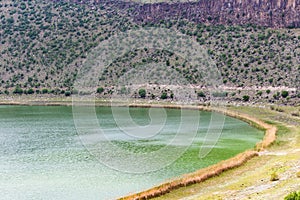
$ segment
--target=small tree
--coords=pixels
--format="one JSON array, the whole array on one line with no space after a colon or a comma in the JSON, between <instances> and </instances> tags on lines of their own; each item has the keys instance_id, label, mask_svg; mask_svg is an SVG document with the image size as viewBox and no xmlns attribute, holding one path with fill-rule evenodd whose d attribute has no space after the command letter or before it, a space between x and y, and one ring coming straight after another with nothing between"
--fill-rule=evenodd
<instances>
[{"instance_id":1,"label":"small tree","mask_svg":"<svg viewBox=\"0 0 300 200\"><path fill-rule=\"evenodd\" d=\"M250 97L248 95L244 95L243 97L243 101L247 102L248 100L249 102Z\"/></svg>"},{"instance_id":2,"label":"small tree","mask_svg":"<svg viewBox=\"0 0 300 200\"><path fill-rule=\"evenodd\" d=\"M102 93L104 92L104 88L103 87L99 87L98 89L97 87L97 93L101 94Z\"/></svg>"},{"instance_id":3,"label":"small tree","mask_svg":"<svg viewBox=\"0 0 300 200\"><path fill-rule=\"evenodd\" d=\"M167 99L168 97L166 92L163 92L161 96L161 99Z\"/></svg>"},{"instance_id":4,"label":"small tree","mask_svg":"<svg viewBox=\"0 0 300 200\"><path fill-rule=\"evenodd\" d=\"M48 93L48 89L44 89L46 88L42 89L42 94L47 94Z\"/></svg>"},{"instance_id":5,"label":"small tree","mask_svg":"<svg viewBox=\"0 0 300 200\"><path fill-rule=\"evenodd\" d=\"M138 93L141 98L145 98L146 96L146 90L144 89L139 89Z\"/></svg>"},{"instance_id":6,"label":"small tree","mask_svg":"<svg viewBox=\"0 0 300 200\"><path fill-rule=\"evenodd\" d=\"M23 94L23 91L18 85L13 92L15 94L21 94L19 95Z\"/></svg>"},{"instance_id":7,"label":"small tree","mask_svg":"<svg viewBox=\"0 0 300 200\"><path fill-rule=\"evenodd\" d=\"M174 99L174 93L171 93L170 96L171 99Z\"/></svg>"},{"instance_id":8,"label":"small tree","mask_svg":"<svg viewBox=\"0 0 300 200\"><path fill-rule=\"evenodd\" d=\"M288 91L282 91L281 94L282 97L284 98L288 97L289 94Z\"/></svg>"},{"instance_id":9,"label":"small tree","mask_svg":"<svg viewBox=\"0 0 300 200\"><path fill-rule=\"evenodd\" d=\"M34 91L31 87L29 90L28 88L27 94L34 94Z\"/></svg>"},{"instance_id":10,"label":"small tree","mask_svg":"<svg viewBox=\"0 0 300 200\"><path fill-rule=\"evenodd\" d=\"M65 94L65 96L71 96L71 91L66 91Z\"/></svg>"},{"instance_id":11,"label":"small tree","mask_svg":"<svg viewBox=\"0 0 300 200\"><path fill-rule=\"evenodd\" d=\"M200 91L197 93L198 97L202 97L203 98L207 96L203 93L205 92Z\"/></svg>"},{"instance_id":12,"label":"small tree","mask_svg":"<svg viewBox=\"0 0 300 200\"><path fill-rule=\"evenodd\" d=\"M279 180L279 176L278 175L274 170L271 174L270 181L278 181Z\"/></svg>"}]
</instances>

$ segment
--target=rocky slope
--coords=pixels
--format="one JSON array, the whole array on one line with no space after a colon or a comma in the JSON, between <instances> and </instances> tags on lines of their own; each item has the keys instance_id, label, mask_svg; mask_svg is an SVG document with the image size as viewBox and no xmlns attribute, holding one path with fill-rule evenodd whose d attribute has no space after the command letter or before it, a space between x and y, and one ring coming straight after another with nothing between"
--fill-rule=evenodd
<instances>
[{"instance_id":1,"label":"rocky slope","mask_svg":"<svg viewBox=\"0 0 300 200\"><path fill-rule=\"evenodd\" d=\"M156 22L161 20L178 19L186 19L197 22L212 24L222 24L229 25L233 24L237 25L252 24L269 27L283 28L284 27L300 27L300 0L203 0L188 2L176 2L165 0L165 2L146 4L136 3L125 1L115 1L99 0L81 1L75 0L75 2L85 2L91 4L104 4L123 9L127 9L129 14L137 21L142 22Z\"/></svg>"},{"instance_id":2,"label":"rocky slope","mask_svg":"<svg viewBox=\"0 0 300 200\"><path fill-rule=\"evenodd\" d=\"M163 19L178 18L183 18L198 22L214 24L247 24L247 23L270 27L300 27L300 1L296 0L199 0L198 2L186 3L164 3L148 4L140 6L137 10L136 20L141 21L155 21Z\"/></svg>"}]
</instances>

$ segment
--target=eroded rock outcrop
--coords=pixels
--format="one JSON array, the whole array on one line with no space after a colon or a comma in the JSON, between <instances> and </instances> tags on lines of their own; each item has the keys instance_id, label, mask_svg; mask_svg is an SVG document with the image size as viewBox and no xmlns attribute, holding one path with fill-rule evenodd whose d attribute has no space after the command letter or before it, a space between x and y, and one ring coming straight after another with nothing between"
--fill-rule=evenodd
<instances>
[{"instance_id":1,"label":"eroded rock outcrop","mask_svg":"<svg viewBox=\"0 0 300 200\"><path fill-rule=\"evenodd\" d=\"M138 21L155 21L165 19L186 19L198 22L213 24L254 24L271 27L300 27L300 0L199 0L198 2L188 3L177 3L171 4L167 3L147 4L139 6L137 14L134 18Z\"/></svg>"},{"instance_id":2,"label":"eroded rock outcrop","mask_svg":"<svg viewBox=\"0 0 300 200\"><path fill-rule=\"evenodd\" d=\"M300 27L300 0L200 0L196 2L172 3L163 2L163 3L144 4L125 1L105 0L98 0L82 1L74 0L79 3L86 2L93 4L100 4L115 7L126 12L126 14L131 15L136 22L157 22L161 20L178 19L187 19L192 21L210 24L225 24L229 25L233 24L237 25L250 24L254 24L262 26L273 27L277 28L282 27Z\"/></svg>"}]
</instances>

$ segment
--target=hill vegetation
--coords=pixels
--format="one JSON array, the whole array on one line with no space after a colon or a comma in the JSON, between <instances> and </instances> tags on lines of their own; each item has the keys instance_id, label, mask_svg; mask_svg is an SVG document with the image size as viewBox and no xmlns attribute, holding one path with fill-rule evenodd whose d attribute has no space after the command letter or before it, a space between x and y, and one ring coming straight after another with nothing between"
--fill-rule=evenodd
<instances>
[{"instance_id":1,"label":"hill vegetation","mask_svg":"<svg viewBox=\"0 0 300 200\"><path fill-rule=\"evenodd\" d=\"M165 27L182 33L197 41L206 50L221 72L224 92L221 96L233 101L252 101L285 102L289 101L296 103L300 96L299 92L300 80L300 37L298 29L274 29L248 24L231 26L225 25L208 25L179 17L175 19L154 21L138 21L131 15L133 2L128 4L127 8L123 3L117 4L90 2L81 4L64 1L24 1L0 0L1 22L0 34L1 42L0 52L1 56L0 65L0 91L1 95L22 94L61 94L69 96L74 93L73 84L88 53L102 41L117 33L138 27ZM99 79L100 96L108 96L114 92L113 83L133 66L138 66L142 63L165 63L167 67L180 73L192 84L202 87L202 80L193 73L194 67L177 56L169 52L154 50L143 49L130 52L113 62ZM160 97L166 90L153 91L148 88L144 98ZM195 90L200 99L207 100L209 95L205 88ZM172 92L168 92L167 99L171 97Z\"/></svg>"}]
</instances>

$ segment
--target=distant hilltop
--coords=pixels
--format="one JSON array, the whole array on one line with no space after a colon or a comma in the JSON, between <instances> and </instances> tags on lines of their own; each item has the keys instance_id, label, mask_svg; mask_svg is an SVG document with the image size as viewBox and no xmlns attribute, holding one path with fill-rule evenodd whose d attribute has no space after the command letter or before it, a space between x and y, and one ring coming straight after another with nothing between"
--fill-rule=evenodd
<instances>
[{"instance_id":1,"label":"distant hilltop","mask_svg":"<svg viewBox=\"0 0 300 200\"><path fill-rule=\"evenodd\" d=\"M135 2L121 1L96 0L92 1L91 0L81 1L74 1L82 3L84 2L89 3L100 4L104 3L113 5L123 9L127 9L129 14L138 22L156 22L161 20L180 19L185 19L197 22L211 24L237 25L252 24L268 27L277 28L296 28L300 27L300 0L204 0L180 2L165 0L164 2L148 4L137 3L137 0ZM149 0L144 2L153 2Z\"/></svg>"}]
</instances>

